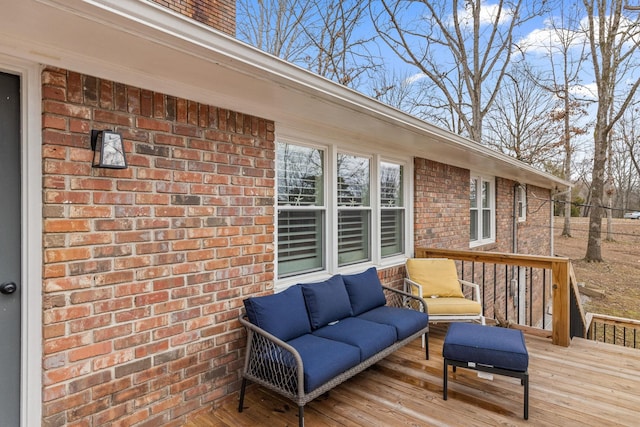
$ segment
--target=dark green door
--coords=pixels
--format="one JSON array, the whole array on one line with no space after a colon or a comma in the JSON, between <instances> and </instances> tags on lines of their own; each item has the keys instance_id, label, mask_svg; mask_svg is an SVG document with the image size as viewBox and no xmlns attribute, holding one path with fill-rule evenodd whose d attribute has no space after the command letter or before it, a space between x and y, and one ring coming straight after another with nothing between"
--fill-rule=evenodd
<instances>
[{"instance_id":1,"label":"dark green door","mask_svg":"<svg viewBox=\"0 0 640 427\"><path fill-rule=\"evenodd\" d=\"M20 382L21 360L21 183L20 132L21 128L20 117L20 77L0 72L0 334L1 338L0 343L0 426L20 426Z\"/></svg>"}]
</instances>

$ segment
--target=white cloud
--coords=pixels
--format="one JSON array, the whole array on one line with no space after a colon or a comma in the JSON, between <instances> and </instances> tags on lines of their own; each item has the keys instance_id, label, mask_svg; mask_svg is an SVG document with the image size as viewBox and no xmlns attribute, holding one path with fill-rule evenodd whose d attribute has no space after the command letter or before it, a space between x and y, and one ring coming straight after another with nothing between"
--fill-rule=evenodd
<instances>
[{"instance_id":1,"label":"white cloud","mask_svg":"<svg viewBox=\"0 0 640 427\"><path fill-rule=\"evenodd\" d=\"M550 54L561 53L564 45L570 48L582 46L586 41L586 34L568 29L554 28L550 27L547 23L543 29L535 29L517 43L522 52L542 54Z\"/></svg>"},{"instance_id":2,"label":"white cloud","mask_svg":"<svg viewBox=\"0 0 640 427\"><path fill-rule=\"evenodd\" d=\"M416 73L406 78L404 83L408 85L412 84L423 79L427 77L424 73Z\"/></svg>"},{"instance_id":3,"label":"white cloud","mask_svg":"<svg viewBox=\"0 0 640 427\"><path fill-rule=\"evenodd\" d=\"M493 25L500 11L501 13L499 20L499 24L509 23L513 16L512 8L503 7L502 12L499 5L500 4L489 4L485 1L482 1L480 9L480 25ZM458 10L458 17L459 21L462 26L473 26L473 15L470 9L465 7L463 7ZM453 16L450 17L450 22L453 23Z\"/></svg>"},{"instance_id":4,"label":"white cloud","mask_svg":"<svg viewBox=\"0 0 640 427\"><path fill-rule=\"evenodd\" d=\"M587 100L591 100L595 101L597 98L597 84L594 82L589 84L583 85L576 85L572 86L569 90L570 93L577 98Z\"/></svg>"}]
</instances>

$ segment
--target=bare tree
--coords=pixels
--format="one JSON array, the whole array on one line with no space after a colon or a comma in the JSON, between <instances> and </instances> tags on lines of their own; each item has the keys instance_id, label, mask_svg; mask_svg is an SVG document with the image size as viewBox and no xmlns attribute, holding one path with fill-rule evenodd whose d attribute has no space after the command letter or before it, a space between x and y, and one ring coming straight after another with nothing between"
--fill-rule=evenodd
<instances>
[{"instance_id":1,"label":"bare tree","mask_svg":"<svg viewBox=\"0 0 640 427\"><path fill-rule=\"evenodd\" d=\"M275 56L291 62L298 63L302 61L311 44L304 32L304 28L312 18L311 13L311 5L305 0L237 0L236 4L237 16L236 32L237 38Z\"/></svg>"},{"instance_id":2,"label":"bare tree","mask_svg":"<svg viewBox=\"0 0 640 427\"><path fill-rule=\"evenodd\" d=\"M379 66L376 56L370 50L374 44L374 36L362 30L362 25L368 17L368 0L311 0L308 4L312 6L314 19L303 28L307 37L311 42L311 48L307 52L305 63L308 69L346 86L356 88L360 86L360 80L363 75L374 70Z\"/></svg>"},{"instance_id":3,"label":"bare tree","mask_svg":"<svg viewBox=\"0 0 640 427\"><path fill-rule=\"evenodd\" d=\"M584 33L580 28L580 16L582 9L575 7L575 3L567 6L563 1L562 7L546 20L545 28L542 33L546 36L523 41L519 47L522 52L533 53L542 52L546 59L543 63L544 71L540 71L536 78L538 84L557 98L561 102L554 113L553 120L562 124L562 135L561 139L564 153L562 177L570 181L571 177L573 155L575 149L574 136L586 134L587 128L586 124L579 124L587 114L585 107L588 102L592 102L593 98L582 98L575 89L581 85L581 71L586 60L587 43ZM571 192L566 192L564 196L564 222L562 236L571 236Z\"/></svg>"},{"instance_id":4,"label":"bare tree","mask_svg":"<svg viewBox=\"0 0 640 427\"><path fill-rule=\"evenodd\" d=\"M640 176L640 107L636 107L628 110L620 121L617 126L620 137L619 139L623 142L626 148L625 152L630 160L636 173L636 178Z\"/></svg>"},{"instance_id":5,"label":"bare tree","mask_svg":"<svg viewBox=\"0 0 640 427\"><path fill-rule=\"evenodd\" d=\"M592 207L589 218L589 233L585 260L590 261L602 261L601 242L603 209L605 192L605 173L611 133L615 124L622 116L634 97L640 83L640 78L633 81L627 81L637 65L639 58L635 54L640 42L640 15L631 16L631 12L623 12L624 0L583 0L587 16L585 24L589 42L593 72L597 88L598 103L594 133L594 152L591 193L591 201Z\"/></svg>"},{"instance_id":6,"label":"bare tree","mask_svg":"<svg viewBox=\"0 0 640 427\"><path fill-rule=\"evenodd\" d=\"M237 5L238 20L236 37L258 48L344 85L355 88L359 86L361 77L378 66L376 56L369 50L374 46L373 35L361 30L365 19L368 19L366 0L279 0L238 0Z\"/></svg>"},{"instance_id":7,"label":"bare tree","mask_svg":"<svg viewBox=\"0 0 640 427\"><path fill-rule=\"evenodd\" d=\"M488 114L486 122L487 131L486 145L524 162L540 168L556 160L561 153L562 144L559 126L553 118L556 114L557 100L553 95L543 89L531 79L529 74L518 68L514 68L507 76L496 98L493 108Z\"/></svg>"},{"instance_id":8,"label":"bare tree","mask_svg":"<svg viewBox=\"0 0 640 427\"><path fill-rule=\"evenodd\" d=\"M425 118L425 109L430 101L432 93L427 84L424 84L424 79L414 75L410 75L406 72L401 74L381 68L377 71L372 80L370 89L372 97L388 105L396 108L414 116Z\"/></svg>"},{"instance_id":9,"label":"bare tree","mask_svg":"<svg viewBox=\"0 0 640 427\"><path fill-rule=\"evenodd\" d=\"M380 37L401 60L415 68L433 82L448 105L451 115L449 119L451 128L457 127L456 122L461 124L459 132L478 142L482 142L482 123L495 99L511 59L514 31L519 25L535 16L540 15L547 2L533 2L500 0L492 6L481 0L454 0L450 2L438 1L383 0L371 3L371 14L376 29Z\"/></svg>"},{"instance_id":10,"label":"bare tree","mask_svg":"<svg viewBox=\"0 0 640 427\"><path fill-rule=\"evenodd\" d=\"M612 133L611 144L609 148L608 168L607 172L608 182L610 186L611 204L607 217L622 217L626 210L637 210L640 205L637 192L638 188L638 178L640 174L640 165L638 165L638 157L640 149L640 134L637 129L640 125L640 116L637 108L629 108L616 124ZM613 240L612 221L607 222L607 235L606 240Z\"/></svg>"},{"instance_id":11,"label":"bare tree","mask_svg":"<svg viewBox=\"0 0 640 427\"><path fill-rule=\"evenodd\" d=\"M614 161L612 173L614 177L620 198L616 204L624 214L625 210L640 211L640 115L640 107L636 107L627 109L624 115L616 125L616 133L618 137L613 139L612 153Z\"/></svg>"}]
</instances>

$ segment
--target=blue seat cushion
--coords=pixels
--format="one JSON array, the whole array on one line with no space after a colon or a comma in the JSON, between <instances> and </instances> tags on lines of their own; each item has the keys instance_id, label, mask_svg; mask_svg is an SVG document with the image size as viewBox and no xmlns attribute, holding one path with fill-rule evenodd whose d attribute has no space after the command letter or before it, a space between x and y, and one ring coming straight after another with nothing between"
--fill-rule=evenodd
<instances>
[{"instance_id":1,"label":"blue seat cushion","mask_svg":"<svg viewBox=\"0 0 640 427\"><path fill-rule=\"evenodd\" d=\"M292 286L281 292L272 295L257 297L251 297L244 300L245 309L250 322L282 340L287 341L291 339L311 332L311 327L303 296L301 286Z\"/></svg>"},{"instance_id":2,"label":"blue seat cushion","mask_svg":"<svg viewBox=\"0 0 640 427\"><path fill-rule=\"evenodd\" d=\"M360 350L356 347L338 341L334 341L310 334L306 334L289 341L288 344L295 348L299 353L302 359L304 368L304 388L306 394L340 374L360 363Z\"/></svg>"},{"instance_id":3,"label":"blue seat cushion","mask_svg":"<svg viewBox=\"0 0 640 427\"><path fill-rule=\"evenodd\" d=\"M325 281L314 283L308 283L300 285L303 293L312 328L317 329L322 327L330 323L352 315L350 300L341 275L335 275Z\"/></svg>"},{"instance_id":4,"label":"blue seat cushion","mask_svg":"<svg viewBox=\"0 0 640 427\"><path fill-rule=\"evenodd\" d=\"M528 356L523 333L519 330L488 326L469 323L452 323L449 327L443 346L443 356L448 359L464 362L473 362L487 366L521 372L525 372L528 367Z\"/></svg>"},{"instance_id":5,"label":"blue seat cushion","mask_svg":"<svg viewBox=\"0 0 640 427\"><path fill-rule=\"evenodd\" d=\"M354 317L355 316L372 309L386 304L386 299L375 267L372 267L361 273L342 276L350 301Z\"/></svg>"},{"instance_id":6,"label":"blue seat cushion","mask_svg":"<svg viewBox=\"0 0 640 427\"><path fill-rule=\"evenodd\" d=\"M353 317L349 317L341 320L334 324L330 324L311 333L314 335L342 342L359 348L360 352L360 361L363 361L380 351L396 342L396 331L394 327L365 320Z\"/></svg>"},{"instance_id":7,"label":"blue seat cushion","mask_svg":"<svg viewBox=\"0 0 640 427\"><path fill-rule=\"evenodd\" d=\"M383 306L365 312L358 316L358 318L395 327L398 340L402 340L412 335L427 326L429 317L426 313L404 308Z\"/></svg>"}]
</instances>

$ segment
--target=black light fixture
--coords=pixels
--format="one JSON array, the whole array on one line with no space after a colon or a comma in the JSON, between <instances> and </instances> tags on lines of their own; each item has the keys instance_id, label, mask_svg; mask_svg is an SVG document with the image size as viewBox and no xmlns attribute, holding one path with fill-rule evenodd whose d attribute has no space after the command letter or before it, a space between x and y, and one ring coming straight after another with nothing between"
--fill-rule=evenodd
<instances>
[{"instance_id":1,"label":"black light fixture","mask_svg":"<svg viewBox=\"0 0 640 427\"><path fill-rule=\"evenodd\" d=\"M93 164L94 167L107 168L122 169L127 167L126 159L122 137L119 133L108 130L91 130L91 146L94 153Z\"/></svg>"}]
</instances>

